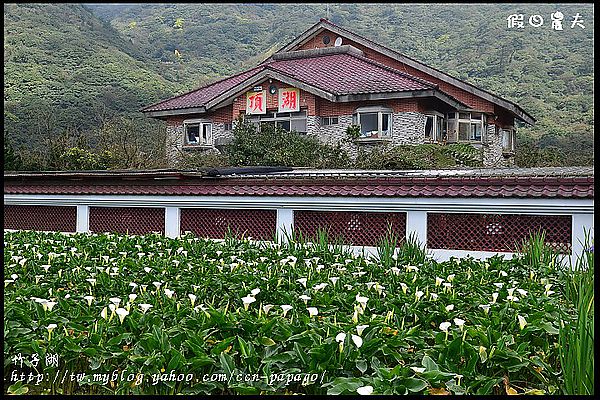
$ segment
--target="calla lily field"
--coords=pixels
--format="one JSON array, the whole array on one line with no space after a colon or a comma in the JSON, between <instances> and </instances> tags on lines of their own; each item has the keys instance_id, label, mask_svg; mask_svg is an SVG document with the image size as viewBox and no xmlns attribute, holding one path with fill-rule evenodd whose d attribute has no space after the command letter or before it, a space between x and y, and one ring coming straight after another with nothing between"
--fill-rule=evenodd
<instances>
[{"instance_id":1,"label":"calla lily field","mask_svg":"<svg viewBox=\"0 0 600 400\"><path fill-rule=\"evenodd\" d=\"M242 237L211 241L187 234L174 240L160 235L72 234L25 231L4 231L4 357L5 393L124 394L539 394L563 394L560 330L577 319L577 309L564 295L561 269L553 263L528 263L519 255L510 260L498 256L483 260L468 258L437 262L429 258L417 263L401 252L392 257L356 256L340 247L330 248L291 241L282 244L258 243ZM42 382L14 379L14 371L44 375ZM21 367L13 362L17 353L29 360L35 354L41 361L35 365L28 360ZM49 366L44 362L48 354L58 354L58 365ZM69 380L70 373L81 374L81 379ZM112 379L94 379L108 374Z\"/></svg>"}]
</instances>

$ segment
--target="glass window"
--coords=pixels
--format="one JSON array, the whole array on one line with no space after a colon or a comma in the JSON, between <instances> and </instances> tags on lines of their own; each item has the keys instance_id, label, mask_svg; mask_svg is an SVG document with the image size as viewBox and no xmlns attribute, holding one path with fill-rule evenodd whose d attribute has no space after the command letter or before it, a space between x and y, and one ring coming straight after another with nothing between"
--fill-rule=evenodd
<instances>
[{"instance_id":1,"label":"glass window","mask_svg":"<svg viewBox=\"0 0 600 400\"><path fill-rule=\"evenodd\" d=\"M457 113L449 113L447 117L448 121L447 125L448 129L448 141L474 141L481 142L486 127L485 120L486 116L482 113L476 112L471 113L467 112L461 112ZM458 115L458 121L454 120ZM456 129L456 123L458 123L458 129Z\"/></svg>"},{"instance_id":2,"label":"glass window","mask_svg":"<svg viewBox=\"0 0 600 400\"><path fill-rule=\"evenodd\" d=\"M360 125L361 138L372 138L387 137L391 136L392 128L392 116L391 112L377 111L375 110L379 107L365 107L368 109L363 112L359 109L353 117L353 121L355 125Z\"/></svg>"},{"instance_id":3,"label":"glass window","mask_svg":"<svg viewBox=\"0 0 600 400\"><path fill-rule=\"evenodd\" d=\"M247 118L248 121L255 124L267 124L281 128L287 131L295 131L301 133L306 133L307 127L307 114L305 110L300 112L292 113L280 113L270 112L263 116L257 115Z\"/></svg>"},{"instance_id":4,"label":"glass window","mask_svg":"<svg viewBox=\"0 0 600 400\"><path fill-rule=\"evenodd\" d=\"M459 122L458 135L458 140L461 141L468 141L470 138L470 125L469 123Z\"/></svg>"},{"instance_id":5,"label":"glass window","mask_svg":"<svg viewBox=\"0 0 600 400\"><path fill-rule=\"evenodd\" d=\"M480 141L481 139L482 127L480 122L476 123L471 123L471 135L470 140Z\"/></svg>"},{"instance_id":6,"label":"glass window","mask_svg":"<svg viewBox=\"0 0 600 400\"><path fill-rule=\"evenodd\" d=\"M445 118L438 116L437 119L437 139L438 141L442 141L447 139L446 125L446 121Z\"/></svg>"},{"instance_id":7,"label":"glass window","mask_svg":"<svg viewBox=\"0 0 600 400\"><path fill-rule=\"evenodd\" d=\"M279 127L287 131L290 131L290 122L289 120L286 120L282 121L277 121L276 124Z\"/></svg>"},{"instance_id":8,"label":"glass window","mask_svg":"<svg viewBox=\"0 0 600 400\"><path fill-rule=\"evenodd\" d=\"M338 124L338 117L322 117L321 120L321 124L322 126L326 126Z\"/></svg>"},{"instance_id":9,"label":"glass window","mask_svg":"<svg viewBox=\"0 0 600 400\"><path fill-rule=\"evenodd\" d=\"M203 131L202 144L208 144L211 142L212 124L203 124Z\"/></svg>"},{"instance_id":10,"label":"glass window","mask_svg":"<svg viewBox=\"0 0 600 400\"><path fill-rule=\"evenodd\" d=\"M290 122L290 131L295 131L299 133L306 133L307 129L307 123L306 119L292 119Z\"/></svg>"},{"instance_id":11,"label":"glass window","mask_svg":"<svg viewBox=\"0 0 600 400\"><path fill-rule=\"evenodd\" d=\"M212 136L212 123L208 122L200 122L196 123L184 123L184 127L186 140L186 144L213 145Z\"/></svg>"},{"instance_id":12,"label":"glass window","mask_svg":"<svg viewBox=\"0 0 600 400\"><path fill-rule=\"evenodd\" d=\"M503 150L506 151L514 151L514 145L515 131L512 129L501 129L502 137L502 142Z\"/></svg>"},{"instance_id":13,"label":"glass window","mask_svg":"<svg viewBox=\"0 0 600 400\"><path fill-rule=\"evenodd\" d=\"M434 124L435 116L428 116L430 115L426 116L425 133L425 137L428 138L435 140L434 129Z\"/></svg>"},{"instance_id":14,"label":"glass window","mask_svg":"<svg viewBox=\"0 0 600 400\"><path fill-rule=\"evenodd\" d=\"M360 115L361 135L364 137L368 137L375 136L379 133L378 122L378 113L362 113Z\"/></svg>"},{"instance_id":15,"label":"glass window","mask_svg":"<svg viewBox=\"0 0 600 400\"><path fill-rule=\"evenodd\" d=\"M382 122L382 126L381 131L383 136L389 136L391 132L390 133L391 121L391 114L387 114L383 113L381 118Z\"/></svg>"},{"instance_id":16,"label":"glass window","mask_svg":"<svg viewBox=\"0 0 600 400\"><path fill-rule=\"evenodd\" d=\"M190 143L198 143L199 139L200 124L186 124L185 126L187 137L187 142Z\"/></svg>"}]
</instances>

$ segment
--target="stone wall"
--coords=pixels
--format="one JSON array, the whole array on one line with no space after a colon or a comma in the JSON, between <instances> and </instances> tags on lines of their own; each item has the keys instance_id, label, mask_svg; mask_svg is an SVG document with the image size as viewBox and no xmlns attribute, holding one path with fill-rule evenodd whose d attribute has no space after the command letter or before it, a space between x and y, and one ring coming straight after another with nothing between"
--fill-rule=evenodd
<instances>
[{"instance_id":1,"label":"stone wall","mask_svg":"<svg viewBox=\"0 0 600 400\"><path fill-rule=\"evenodd\" d=\"M491 168L514 167L514 155L506 158L503 154L503 150L501 130L496 128L498 127L493 124L488 124L486 139L483 144L483 166L487 168Z\"/></svg>"},{"instance_id":2,"label":"stone wall","mask_svg":"<svg viewBox=\"0 0 600 400\"><path fill-rule=\"evenodd\" d=\"M347 151L353 159L357 156L359 147L367 151L377 147L378 143L370 142L357 143L353 144L344 139L348 139L346 131L348 126L352 125L353 121L353 115L340 115L338 118L338 124L322 126L320 117L308 117L307 126L307 134L316 136L322 143L333 145L340 143L343 149ZM392 113L392 135L390 143L394 145L425 143L424 133L426 119L425 115L417 112Z\"/></svg>"},{"instance_id":3,"label":"stone wall","mask_svg":"<svg viewBox=\"0 0 600 400\"><path fill-rule=\"evenodd\" d=\"M233 138L233 131L225 131L225 123L213 123L212 131L215 148L206 148L190 146L184 146L184 129L181 120L167 124L167 154L170 166L178 166L186 157L200 152L206 154L218 154L222 152L223 146ZM339 143L344 150L348 152L351 158L355 160L360 148L367 151L377 147L380 142L357 143L349 143L346 131L348 126L352 125L353 115L338 115L338 124L321 126L321 117L313 116L307 116L307 135L318 138L323 144L334 145ZM390 144L394 145L415 144L426 143L424 134L426 118L424 114L417 112L401 112L392 114L392 136ZM485 141L481 146L483 150L483 167L507 167L514 166L514 156L506 158L503 154L501 133L494 124L489 124Z\"/></svg>"},{"instance_id":4,"label":"stone wall","mask_svg":"<svg viewBox=\"0 0 600 400\"><path fill-rule=\"evenodd\" d=\"M225 123L212 123L212 134L215 147L204 147L193 145L185 146L184 126L182 122L167 125L166 137L167 143L167 156L170 167L175 167L185 161L186 157L199 153L206 154L220 154L223 145L229 142L233 137L232 131L225 131Z\"/></svg>"}]
</instances>

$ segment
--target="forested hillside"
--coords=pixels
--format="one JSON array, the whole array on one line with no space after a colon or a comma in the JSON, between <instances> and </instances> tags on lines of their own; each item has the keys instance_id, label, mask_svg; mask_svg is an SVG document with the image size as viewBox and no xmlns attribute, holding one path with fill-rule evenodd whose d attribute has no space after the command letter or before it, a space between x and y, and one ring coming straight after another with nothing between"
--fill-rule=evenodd
<instances>
[{"instance_id":1,"label":"forested hillside","mask_svg":"<svg viewBox=\"0 0 600 400\"><path fill-rule=\"evenodd\" d=\"M159 130L160 124L147 121L136 111L142 106L253 66L325 16L326 6L319 4L81 4L14 5L4 7L5 89L5 135L16 147L40 145L46 139L69 132L89 138L92 147L98 141L102 128L119 116L135 120L121 136L139 133L140 137ZM538 120L536 127L520 129L518 161L522 165L564 165L593 164L593 5L495 4L461 5L429 4L331 4L330 21L430 65L518 103ZM507 30L505 17L515 13L525 14L525 28ZM550 14L558 10L565 14L564 31L551 30ZM544 16L544 26L537 28L529 25L526 20L533 14ZM571 20L579 12L586 28L571 27Z\"/></svg>"}]
</instances>

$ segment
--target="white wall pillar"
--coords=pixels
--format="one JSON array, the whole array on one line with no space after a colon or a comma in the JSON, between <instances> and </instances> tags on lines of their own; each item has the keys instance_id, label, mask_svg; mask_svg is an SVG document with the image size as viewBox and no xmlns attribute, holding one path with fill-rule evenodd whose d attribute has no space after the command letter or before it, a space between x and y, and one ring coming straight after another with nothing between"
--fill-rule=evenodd
<instances>
[{"instance_id":1,"label":"white wall pillar","mask_svg":"<svg viewBox=\"0 0 600 400\"><path fill-rule=\"evenodd\" d=\"M585 233L589 231L589 236L590 242L587 246L591 245L594 238L594 223L593 214L572 214L572 253L571 257L572 265L574 266L578 256L579 256L584 252L585 238Z\"/></svg>"},{"instance_id":2,"label":"white wall pillar","mask_svg":"<svg viewBox=\"0 0 600 400\"><path fill-rule=\"evenodd\" d=\"M417 240L421 246L426 246L427 242L427 211L407 211L406 226L406 237L407 241L411 233L415 234Z\"/></svg>"},{"instance_id":3,"label":"white wall pillar","mask_svg":"<svg viewBox=\"0 0 600 400\"><path fill-rule=\"evenodd\" d=\"M165 207L165 236L172 238L176 238L180 236L180 207Z\"/></svg>"},{"instance_id":4,"label":"white wall pillar","mask_svg":"<svg viewBox=\"0 0 600 400\"><path fill-rule=\"evenodd\" d=\"M76 228L76 232L89 232L89 205L77 205L77 213Z\"/></svg>"},{"instance_id":5,"label":"white wall pillar","mask_svg":"<svg viewBox=\"0 0 600 400\"><path fill-rule=\"evenodd\" d=\"M286 235L291 235L293 231L293 221L294 217L292 209L277 209L277 236L279 243L283 243L286 239Z\"/></svg>"}]
</instances>

